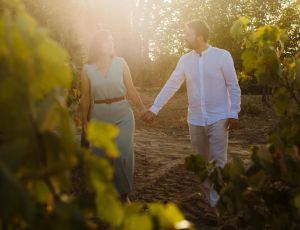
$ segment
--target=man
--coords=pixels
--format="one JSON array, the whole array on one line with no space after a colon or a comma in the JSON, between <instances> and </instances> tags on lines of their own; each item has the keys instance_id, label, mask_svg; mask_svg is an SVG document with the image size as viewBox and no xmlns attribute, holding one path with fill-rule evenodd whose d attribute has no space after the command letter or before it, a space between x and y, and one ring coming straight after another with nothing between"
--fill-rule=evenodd
<instances>
[{"instance_id":1,"label":"man","mask_svg":"<svg viewBox=\"0 0 300 230\"><path fill-rule=\"evenodd\" d=\"M227 160L228 131L238 126L238 114L240 110L240 103L241 91L238 82L231 54L226 50L213 47L208 43L209 29L208 25L202 20L195 20L187 23L185 30L185 36L188 46L192 51L182 56L178 62L176 68L162 89L149 110L143 117L145 122L152 123L162 108L181 86L184 81L186 81L189 106L188 107L188 122L192 145L194 149L198 154L202 154L207 161L215 159L217 166L224 167ZM215 207L219 198L220 197L211 185L210 190L209 199L211 207Z\"/></svg>"}]
</instances>

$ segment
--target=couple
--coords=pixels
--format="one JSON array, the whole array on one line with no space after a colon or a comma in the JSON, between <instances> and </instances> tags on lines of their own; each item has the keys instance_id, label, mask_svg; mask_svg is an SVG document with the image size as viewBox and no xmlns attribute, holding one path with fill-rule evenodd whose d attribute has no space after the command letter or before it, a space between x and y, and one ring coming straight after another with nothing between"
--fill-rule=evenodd
<instances>
[{"instance_id":1,"label":"couple","mask_svg":"<svg viewBox=\"0 0 300 230\"><path fill-rule=\"evenodd\" d=\"M87 62L83 67L82 76L82 96L81 100L83 124L84 131L89 119L93 119L110 123L117 125L120 131L119 136L115 140L121 155L113 161L114 173L114 183L122 201L128 201L128 194L132 189L134 169L134 159L133 138L135 123L132 110L126 98L130 99L137 108L140 115L145 122L152 123L161 109L181 86L184 81L186 81L189 104L188 109L188 120L191 142L195 152L204 156L206 160L216 160L218 166L223 167L227 160L228 131L238 126L238 114L240 110L240 101L241 93L236 74L232 57L228 51L208 45L209 28L203 20L194 20L186 23L185 34L185 39L191 51L180 58L174 71L149 110L146 109L136 89L133 84L129 68L125 60L114 55L114 45L111 33L105 30L98 31L92 41ZM209 200L211 207L215 207L219 197L212 184L209 188ZM91 148L96 154L103 155L102 149Z\"/></svg>"}]
</instances>

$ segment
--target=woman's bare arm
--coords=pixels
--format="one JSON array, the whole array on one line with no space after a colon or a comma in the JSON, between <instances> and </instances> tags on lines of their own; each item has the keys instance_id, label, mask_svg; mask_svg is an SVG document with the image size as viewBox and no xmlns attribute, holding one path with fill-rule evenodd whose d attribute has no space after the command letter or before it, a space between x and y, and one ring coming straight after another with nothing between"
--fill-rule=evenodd
<instances>
[{"instance_id":1,"label":"woman's bare arm","mask_svg":"<svg viewBox=\"0 0 300 230\"><path fill-rule=\"evenodd\" d=\"M124 79L124 83L127 89L127 94L128 98L132 101L137 108L140 114L143 115L147 110L142 101L139 94L136 89L133 83L130 71L128 64L124 60L124 75L123 73Z\"/></svg>"},{"instance_id":2,"label":"woman's bare arm","mask_svg":"<svg viewBox=\"0 0 300 230\"><path fill-rule=\"evenodd\" d=\"M84 131L88 122L88 116L90 105L90 89L89 80L85 72L83 68L81 75L81 106L82 124Z\"/></svg>"}]
</instances>

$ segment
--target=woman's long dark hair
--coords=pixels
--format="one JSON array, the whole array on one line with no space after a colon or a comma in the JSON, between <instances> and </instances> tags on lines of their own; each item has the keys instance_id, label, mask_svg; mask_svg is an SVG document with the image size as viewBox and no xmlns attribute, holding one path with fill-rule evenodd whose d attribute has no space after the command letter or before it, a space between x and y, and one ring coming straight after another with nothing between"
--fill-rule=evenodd
<instances>
[{"instance_id":1,"label":"woman's long dark hair","mask_svg":"<svg viewBox=\"0 0 300 230\"><path fill-rule=\"evenodd\" d=\"M99 48L102 43L110 36L111 36L111 32L110 31L105 29L100 29L102 30L97 31L91 41L88 53L87 63L90 64L94 63L98 60L99 60L100 55Z\"/></svg>"}]
</instances>

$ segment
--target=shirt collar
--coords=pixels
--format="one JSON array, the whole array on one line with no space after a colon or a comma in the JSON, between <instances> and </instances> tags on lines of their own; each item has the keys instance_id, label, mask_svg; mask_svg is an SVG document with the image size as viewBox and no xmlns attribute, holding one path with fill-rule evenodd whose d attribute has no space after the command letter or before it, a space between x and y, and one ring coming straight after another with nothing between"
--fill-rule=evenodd
<instances>
[{"instance_id":1,"label":"shirt collar","mask_svg":"<svg viewBox=\"0 0 300 230\"><path fill-rule=\"evenodd\" d=\"M201 53L201 57L202 56L205 55L211 50L212 46L210 45L208 45L208 48ZM200 54L198 53L194 50L193 51L194 54L199 56Z\"/></svg>"}]
</instances>

